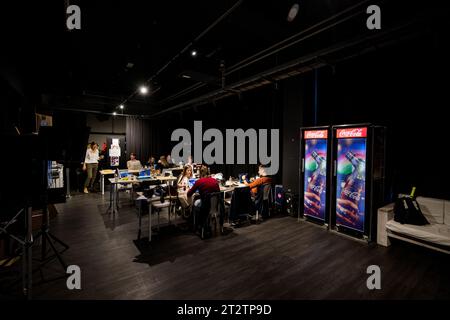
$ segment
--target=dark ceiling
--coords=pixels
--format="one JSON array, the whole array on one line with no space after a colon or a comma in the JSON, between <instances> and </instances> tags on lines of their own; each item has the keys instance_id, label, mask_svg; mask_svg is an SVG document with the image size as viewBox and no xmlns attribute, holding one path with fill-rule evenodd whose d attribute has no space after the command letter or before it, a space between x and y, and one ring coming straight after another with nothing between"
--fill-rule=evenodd
<instances>
[{"instance_id":1,"label":"dark ceiling","mask_svg":"<svg viewBox=\"0 0 450 320\"><path fill-rule=\"evenodd\" d=\"M65 1L37 2L30 4L17 3L12 5L1 4L2 64L14 68L24 79L25 91L32 96L33 103L43 108L68 108L110 113L123 101L127 99L125 113L132 114L151 114L169 108L184 99L222 88L220 63L225 65L225 70L238 62L355 4L368 1L339 0L310 0L306 1L284 0L260 1L245 0L201 1L120 1L68 1L81 7L81 30L66 31ZM227 84L303 55L323 48L341 39L349 39L364 31L366 17L356 16L354 21L343 29L334 28L322 38L310 38L306 43L262 60L260 64L226 77ZM199 53L194 59L189 50L178 56L181 51L233 6L234 10L190 47ZM129 97L142 84L153 76L148 97L137 95ZM292 23L287 21L288 10L298 1L300 10L298 15ZM199 91L175 99L173 95L193 86L202 87Z\"/></svg>"}]
</instances>

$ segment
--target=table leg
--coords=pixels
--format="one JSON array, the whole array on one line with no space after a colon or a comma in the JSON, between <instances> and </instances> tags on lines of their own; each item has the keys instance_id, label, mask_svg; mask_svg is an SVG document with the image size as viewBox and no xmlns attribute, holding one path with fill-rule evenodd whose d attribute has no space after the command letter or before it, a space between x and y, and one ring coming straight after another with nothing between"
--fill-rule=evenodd
<instances>
[{"instance_id":1,"label":"table leg","mask_svg":"<svg viewBox=\"0 0 450 320\"><path fill-rule=\"evenodd\" d=\"M109 206L107 210L107 212L111 210L112 210L113 204L113 184L111 184L110 194L109 201Z\"/></svg>"},{"instance_id":2,"label":"table leg","mask_svg":"<svg viewBox=\"0 0 450 320\"><path fill-rule=\"evenodd\" d=\"M104 176L105 175L101 174L101 191L103 196L104 194L104 184L105 184L104 180Z\"/></svg>"},{"instance_id":3,"label":"table leg","mask_svg":"<svg viewBox=\"0 0 450 320\"><path fill-rule=\"evenodd\" d=\"M138 240L140 240L141 235L142 219L142 207L144 202L141 200L140 199L138 204L139 206L138 214L139 218L139 225L138 236Z\"/></svg>"},{"instance_id":4,"label":"table leg","mask_svg":"<svg viewBox=\"0 0 450 320\"><path fill-rule=\"evenodd\" d=\"M149 240L147 241L151 242L152 236L152 205L150 202L149 207L149 215L148 228Z\"/></svg>"},{"instance_id":5,"label":"table leg","mask_svg":"<svg viewBox=\"0 0 450 320\"><path fill-rule=\"evenodd\" d=\"M117 184L111 184L112 200L112 213L115 214L116 204L116 188Z\"/></svg>"}]
</instances>

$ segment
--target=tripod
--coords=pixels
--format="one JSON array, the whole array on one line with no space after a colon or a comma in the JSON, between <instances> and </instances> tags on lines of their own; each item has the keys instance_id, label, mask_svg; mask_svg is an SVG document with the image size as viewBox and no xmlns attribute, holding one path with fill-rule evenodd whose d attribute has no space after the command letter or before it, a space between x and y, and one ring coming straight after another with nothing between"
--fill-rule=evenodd
<instances>
[{"instance_id":1,"label":"tripod","mask_svg":"<svg viewBox=\"0 0 450 320\"><path fill-rule=\"evenodd\" d=\"M67 265L63 259L61 255L64 252L69 248L69 246L50 232L49 227L48 196L48 191L47 189L48 185L46 179L48 175L48 161L44 161L43 166L43 178L44 176L42 198L43 212L41 230L37 234L35 238L36 240L42 237L41 250L41 263L40 267L44 266L47 263L55 258L57 258L65 273L67 269ZM47 256L48 252L47 248L47 244L49 244L50 248L53 252L53 255ZM56 248L55 243L59 244L64 248L61 252Z\"/></svg>"},{"instance_id":2,"label":"tripod","mask_svg":"<svg viewBox=\"0 0 450 320\"><path fill-rule=\"evenodd\" d=\"M32 246L33 242L32 225L32 213L31 207L28 206L23 208L11 219L7 222L0 225L0 234L4 234L16 241L22 246L22 289L24 296L31 300L32 288ZM25 235L22 237L13 234L8 231L7 228L17 222L21 214L24 214L24 223Z\"/></svg>"}]
</instances>

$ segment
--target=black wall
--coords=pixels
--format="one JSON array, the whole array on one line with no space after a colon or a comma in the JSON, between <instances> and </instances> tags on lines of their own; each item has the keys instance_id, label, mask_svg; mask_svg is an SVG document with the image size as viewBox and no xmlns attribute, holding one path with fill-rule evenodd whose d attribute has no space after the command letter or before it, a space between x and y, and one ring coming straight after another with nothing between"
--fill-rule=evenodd
<instances>
[{"instance_id":1,"label":"black wall","mask_svg":"<svg viewBox=\"0 0 450 320\"><path fill-rule=\"evenodd\" d=\"M387 180L388 199L401 192L410 192L412 186L416 186L418 195L450 199L450 186L447 182L450 177L450 171L447 165L448 142L450 138L449 123L446 108L448 81L445 77L449 70L448 51L445 46L445 33L437 27L420 36L344 62L324 67L318 70L317 94L318 93L317 124L314 115L314 72L296 79L288 79L284 85L287 91L284 106L284 128L285 128L283 156L283 183L290 187L298 177L298 161L293 160L294 150L299 143L290 143L295 123L300 123L304 126L359 123L366 122L388 126ZM296 94L296 89L302 81L311 85L304 85L303 99L297 100L297 109L292 105Z\"/></svg>"}]
</instances>

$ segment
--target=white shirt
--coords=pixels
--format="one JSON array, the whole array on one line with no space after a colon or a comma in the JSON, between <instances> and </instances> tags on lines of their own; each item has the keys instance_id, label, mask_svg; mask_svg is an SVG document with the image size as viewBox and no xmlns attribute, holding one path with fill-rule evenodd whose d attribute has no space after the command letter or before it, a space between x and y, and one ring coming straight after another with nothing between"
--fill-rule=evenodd
<instances>
[{"instance_id":1,"label":"white shirt","mask_svg":"<svg viewBox=\"0 0 450 320\"><path fill-rule=\"evenodd\" d=\"M142 166L140 161L136 159L135 160L131 160L127 161L127 166L128 170L138 170L142 169Z\"/></svg>"},{"instance_id":2,"label":"white shirt","mask_svg":"<svg viewBox=\"0 0 450 320\"><path fill-rule=\"evenodd\" d=\"M98 163L99 157L99 151L97 148L95 151L90 148L88 148L86 152L85 161L83 161L87 164L93 164Z\"/></svg>"}]
</instances>

